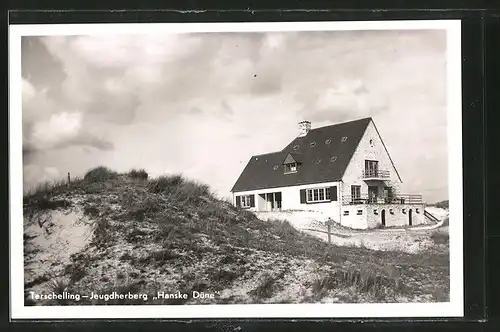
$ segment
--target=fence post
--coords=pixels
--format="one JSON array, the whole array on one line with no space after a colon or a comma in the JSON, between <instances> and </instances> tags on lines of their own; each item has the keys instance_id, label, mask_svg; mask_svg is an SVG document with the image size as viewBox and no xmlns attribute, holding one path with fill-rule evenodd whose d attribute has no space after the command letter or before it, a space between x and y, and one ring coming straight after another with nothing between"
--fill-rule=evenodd
<instances>
[{"instance_id":1,"label":"fence post","mask_svg":"<svg viewBox=\"0 0 500 332\"><path fill-rule=\"evenodd\" d=\"M326 222L327 226L328 242L330 245L331 243L331 229L332 221L330 217Z\"/></svg>"}]
</instances>

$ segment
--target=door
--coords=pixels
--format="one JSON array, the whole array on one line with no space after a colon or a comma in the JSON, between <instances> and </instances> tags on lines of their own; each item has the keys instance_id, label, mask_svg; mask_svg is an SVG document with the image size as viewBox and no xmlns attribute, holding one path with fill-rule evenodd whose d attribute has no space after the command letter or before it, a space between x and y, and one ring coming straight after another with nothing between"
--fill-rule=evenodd
<instances>
[{"instance_id":1,"label":"door","mask_svg":"<svg viewBox=\"0 0 500 332\"><path fill-rule=\"evenodd\" d=\"M409 226L412 226L412 209L409 209L408 213L409 211Z\"/></svg>"},{"instance_id":2,"label":"door","mask_svg":"<svg viewBox=\"0 0 500 332\"><path fill-rule=\"evenodd\" d=\"M368 195L369 203L375 203L377 202L378 192L378 187L376 186L369 186L368 189Z\"/></svg>"},{"instance_id":3,"label":"door","mask_svg":"<svg viewBox=\"0 0 500 332\"><path fill-rule=\"evenodd\" d=\"M365 160L365 177L377 177L378 175L378 161L370 160Z\"/></svg>"},{"instance_id":4,"label":"door","mask_svg":"<svg viewBox=\"0 0 500 332\"><path fill-rule=\"evenodd\" d=\"M384 208L381 212L381 222L382 226L385 226L386 224L385 216L385 212L386 212Z\"/></svg>"}]
</instances>

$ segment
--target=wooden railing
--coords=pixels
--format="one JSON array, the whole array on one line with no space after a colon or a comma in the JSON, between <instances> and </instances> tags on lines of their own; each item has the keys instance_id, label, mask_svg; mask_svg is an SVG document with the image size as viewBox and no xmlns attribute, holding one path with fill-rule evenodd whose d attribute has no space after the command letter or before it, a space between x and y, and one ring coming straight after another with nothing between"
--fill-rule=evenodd
<instances>
[{"instance_id":1,"label":"wooden railing","mask_svg":"<svg viewBox=\"0 0 500 332\"><path fill-rule=\"evenodd\" d=\"M422 195L397 195L393 197L370 197L362 195L363 196L358 196L344 195L342 198L342 202L344 205L367 204L422 204L423 202Z\"/></svg>"},{"instance_id":2,"label":"wooden railing","mask_svg":"<svg viewBox=\"0 0 500 332\"><path fill-rule=\"evenodd\" d=\"M372 178L385 179L390 177L390 172L386 170L364 170L363 173L363 178L365 179Z\"/></svg>"}]
</instances>

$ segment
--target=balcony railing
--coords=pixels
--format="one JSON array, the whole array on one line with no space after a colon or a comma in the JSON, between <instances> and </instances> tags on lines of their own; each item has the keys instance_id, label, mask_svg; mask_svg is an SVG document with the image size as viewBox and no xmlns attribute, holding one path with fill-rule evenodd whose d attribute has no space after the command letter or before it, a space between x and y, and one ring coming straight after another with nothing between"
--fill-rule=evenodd
<instances>
[{"instance_id":1,"label":"balcony railing","mask_svg":"<svg viewBox=\"0 0 500 332\"><path fill-rule=\"evenodd\" d=\"M393 197L378 197L358 196L344 195L342 198L342 202L344 205L367 204L422 204L423 202L422 195L397 195Z\"/></svg>"},{"instance_id":2,"label":"balcony railing","mask_svg":"<svg viewBox=\"0 0 500 332\"><path fill-rule=\"evenodd\" d=\"M390 176L390 172L386 170L364 170L363 173L363 179L388 179Z\"/></svg>"}]
</instances>

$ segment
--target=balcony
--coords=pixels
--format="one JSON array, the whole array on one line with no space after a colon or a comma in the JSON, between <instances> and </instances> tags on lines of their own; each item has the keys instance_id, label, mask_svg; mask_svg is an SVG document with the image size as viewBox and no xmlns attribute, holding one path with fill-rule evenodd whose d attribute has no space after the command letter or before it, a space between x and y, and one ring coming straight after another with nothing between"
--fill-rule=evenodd
<instances>
[{"instance_id":1,"label":"balcony","mask_svg":"<svg viewBox=\"0 0 500 332\"><path fill-rule=\"evenodd\" d=\"M358 196L344 195L342 198L342 204L345 205L370 204L414 204L418 205L423 203L422 195L397 195L394 197L378 197Z\"/></svg>"},{"instance_id":2,"label":"balcony","mask_svg":"<svg viewBox=\"0 0 500 332\"><path fill-rule=\"evenodd\" d=\"M364 181L365 180L385 180L390 178L390 172L386 170L364 170L362 176Z\"/></svg>"}]
</instances>

